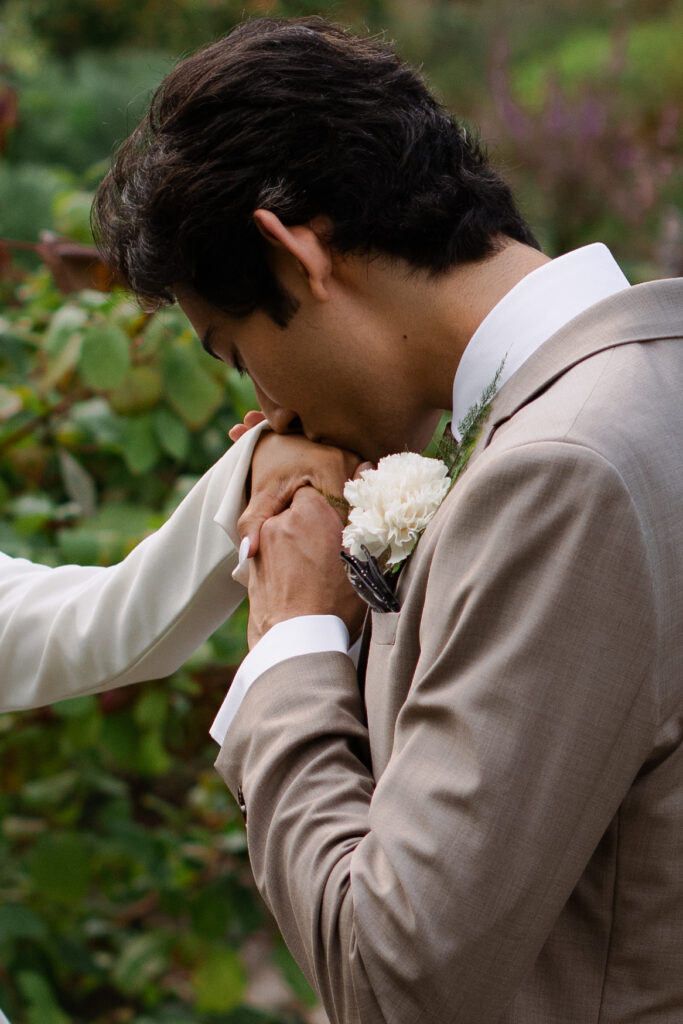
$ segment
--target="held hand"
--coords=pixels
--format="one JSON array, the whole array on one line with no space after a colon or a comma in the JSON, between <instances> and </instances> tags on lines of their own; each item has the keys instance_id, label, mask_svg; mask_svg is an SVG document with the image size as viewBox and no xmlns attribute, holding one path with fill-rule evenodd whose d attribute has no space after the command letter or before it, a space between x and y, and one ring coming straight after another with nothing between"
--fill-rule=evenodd
<instances>
[{"instance_id":1,"label":"held hand","mask_svg":"<svg viewBox=\"0 0 683 1024\"><path fill-rule=\"evenodd\" d=\"M241 538L250 537L249 555L253 556L259 548L259 537L261 529L266 520L278 515L289 506L298 489L309 485L324 494L341 497L345 482L352 477L360 462L355 454L326 445L314 443L299 435L281 435L266 431L259 440L252 460L251 497L248 505L238 522L238 531Z\"/></svg>"},{"instance_id":2,"label":"held hand","mask_svg":"<svg viewBox=\"0 0 683 1024\"><path fill-rule=\"evenodd\" d=\"M336 614L346 623L352 642L359 635L367 607L356 595L347 579L339 556L342 526L339 516L312 487L303 487L295 493L290 507L262 525L260 549L251 564L249 588L250 612L248 630L248 640L250 649L276 623L301 615L322 614Z\"/></svg>"},{"instance_id":3,"label":"held hand","mask_svg":"<svg viewBox=\"0 0 683 1024\"><path fill-rule=\"evenodd\" d=\"M259 410L250 410L245 414L243 422L235 425L228 431L228 435L234 442L238 440L250 429L266 419L265 415Z\"/></svg>"}]
</instances>

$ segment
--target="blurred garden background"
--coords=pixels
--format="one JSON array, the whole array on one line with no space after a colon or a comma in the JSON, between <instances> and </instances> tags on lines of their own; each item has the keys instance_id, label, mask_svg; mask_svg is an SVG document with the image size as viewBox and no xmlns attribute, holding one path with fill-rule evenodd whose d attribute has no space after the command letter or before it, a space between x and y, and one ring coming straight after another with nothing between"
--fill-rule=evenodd
<instances>
[{"instance_id":1,"label":"blurred garden background","mask_svg":"<svg viewBox=\"0 0 683 1024\"><path fill-rule=\"evenodd\" d=\"M155 86L178 58L223 34L244 16L321 14L362 31L385 32L456 113L481 133L498 166L513 185L544 248L553 256L596 239L607 242L632 282L683 273L683 180L681 174L683 0L537 0L360 0L334 3L278 0L0 0L0 525L0 550L53 565L65 562L105 565L118 560L162 521L228 445L227 431L254 403L248 384L204 354L177 308L147 316L91 262L89 212L92 195L116 144L135 126ZM171 678L31 712L0 716L0 1004L14 1024L260 1024L292 1024L323 1019L252 886L241 818L212 765L217 750L206 732L245 649L243 608Z\"/></svg>"}]
</instances>

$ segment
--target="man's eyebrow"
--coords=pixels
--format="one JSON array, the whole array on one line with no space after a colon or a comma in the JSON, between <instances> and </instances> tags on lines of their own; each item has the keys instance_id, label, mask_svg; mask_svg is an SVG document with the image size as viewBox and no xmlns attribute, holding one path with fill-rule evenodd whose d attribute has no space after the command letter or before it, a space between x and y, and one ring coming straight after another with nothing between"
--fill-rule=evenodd
<instances>
[{"instance_id":1,"label":"man's eyebrow","mask_svg":"<svg viewBox=\"0 0 683 1024\"><path fill-rule=\"evenodd\" d=\"M215 359L219 359L212 347L211 340L213 332L213 328L209 326L201 338L201 342L202 346L207 353Z\"/></svg>"}]
</instances>

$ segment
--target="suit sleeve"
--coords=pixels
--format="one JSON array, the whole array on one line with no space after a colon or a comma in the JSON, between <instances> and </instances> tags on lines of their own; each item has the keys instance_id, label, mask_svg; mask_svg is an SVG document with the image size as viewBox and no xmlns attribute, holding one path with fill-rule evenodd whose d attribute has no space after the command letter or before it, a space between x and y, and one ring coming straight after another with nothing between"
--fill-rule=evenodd
<instances>
[{"instance_id":1,"label":"suit sleeve","mask_svg":"<svg viewBox=\"0 0 683 1024\"><path fill-rule=\"evenodd\" d=\"M0 712L28 708L170 674L235 610L245 596L244 587L230 578L236 563L236 521L244 505L244 486L253 450L262 428L256 427L230 448L218 463L202 477L166 523L154 534L142 541L121 563L110 567L65 566L50 568L0 554L0 658L2 665Z\"/></svg>"},{"instance_id":2,"label":"suit sleeve","mask_svg":"<svg viewBox=\"0 0 683 1024\"><path fill-rule=\"evenodd\" d=\"M534 961L647 752L652 727L649 703L655 628L650 573L639 521L619 474L595 452L570 444L546 441L483 457L463 476L440 513L446 515L426 573L419 656L409 693L396 721L392 755L379 780L373 774L363 707L353 666L343 655L313 655L284 662L254 682L231 726L216 766L234 793L240 788L246 805L249 852L257 884L298 961L321 996L331 1021L347 1024L443 1024L444 1019L489 1024L500 1016Z\"/></svg>"}]
</instances>

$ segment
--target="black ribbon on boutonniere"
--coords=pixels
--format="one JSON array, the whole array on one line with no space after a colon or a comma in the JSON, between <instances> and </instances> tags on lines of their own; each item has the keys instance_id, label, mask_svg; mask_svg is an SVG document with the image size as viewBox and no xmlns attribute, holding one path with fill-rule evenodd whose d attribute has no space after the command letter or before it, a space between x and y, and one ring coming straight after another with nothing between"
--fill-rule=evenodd
<instances>
[{"instance_id":1,"label":"black ribbon on boutonniere","mask_svg":"<svg viewBox=\"0 0 683 1024\"><path fill-rule=\"evenodd\" d=\"M373 610L380 612L396 612L400 611L400 605L394 593L394 589L398 576L398 572L392 569L382 572L376 559L371 556L366 546L361 545L366 560L359 559L342 550L340 556L345 566L350 583L356 592L369 606Z\"/></svg>"}]
</instances>

